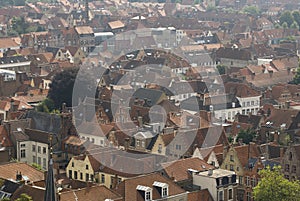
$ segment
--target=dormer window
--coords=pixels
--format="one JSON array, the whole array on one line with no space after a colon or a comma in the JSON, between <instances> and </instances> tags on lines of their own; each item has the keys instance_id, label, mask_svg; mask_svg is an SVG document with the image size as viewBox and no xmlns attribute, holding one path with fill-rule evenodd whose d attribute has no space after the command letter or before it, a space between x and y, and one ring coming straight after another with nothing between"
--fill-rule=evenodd
<instances>
[{"instance_id":1,"label":"dormer window","mask_svg":"<svg viewBox=\"0 0 300 201\"><path fill-rule=\"evenodd\" d=\"M144 198L145 201L151 201L152 199L152 188L151 188L147 186L138 185L136 188L136 190L138 190Z\"/></svg>"},{"instance_id":2,"label":"dormer window","mask_svg":"<svg viewBox=\"0 0 300 201\"><path fill-rule=\"evenodd\" d=\"M161 195L162 199L163 198L168 196L168 186L169 186L168 184L156 181L153 183L153 185L156 189L157 187L157 189Z\"/></svg>"}]
</instances>

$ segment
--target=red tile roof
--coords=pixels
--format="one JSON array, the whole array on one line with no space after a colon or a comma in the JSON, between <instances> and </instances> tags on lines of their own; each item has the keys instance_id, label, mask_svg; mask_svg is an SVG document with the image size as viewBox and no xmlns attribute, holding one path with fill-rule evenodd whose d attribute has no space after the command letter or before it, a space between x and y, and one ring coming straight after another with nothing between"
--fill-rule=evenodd
<instances>
[{"instance_id":1,"label":"red tile roof","mask_svg":"<svg viewBox=\"0 0 300 201\"><path fill-rule=\"evenodd\" d=\"M188 170L191 169L201 172L202 171L208 170L212 168L214 168L214 166L207 164L205 161L198 158L187 158L185 159L181 159L173 162L169 162L161 164L163 168L163 169L169 178L174 178L175 181L178 182L186 180L191 178L191 175Z\"/></svg>"},{"instance_id":2,"label":"red tile roof","mask_svg":"<svg viewBox=\"0 0 300 201\"><path fill-rule=\"evenodd\" d=\"M16 174L17 172L21 172L22 175L28 177L30 182L31 181L34 182L44 180L44 173L41 171L40 171L25 163L16 162L18 163L13 162L15 163L11 163L0 165L0 178L5 179L11 179L15 180L16 178Z\"/></svg>"}]
</instances>

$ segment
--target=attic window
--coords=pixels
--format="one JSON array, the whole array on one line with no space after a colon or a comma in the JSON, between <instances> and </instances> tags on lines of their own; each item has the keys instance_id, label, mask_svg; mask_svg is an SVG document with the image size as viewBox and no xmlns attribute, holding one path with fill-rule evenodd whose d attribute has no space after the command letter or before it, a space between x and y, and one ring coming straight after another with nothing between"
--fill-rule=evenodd
<instances>
[{"instance_id":1,"label":"attic window","mask_svg":"<svg viewBox=\"0 0 300 201\"><path fill-rule=\"evenodd\" d=\"M152 199L152 188L146 186L138 185L136 188L136 190L140 191L140 194L141 192L143 196L145 200L146 201L151 201Z\"/></svg>"},{"instance_id":2,"label":"attic window","mask_svg":"<svg viewBox=\"0 0 300 201\"><path fill-rule=\"evenodd\" d=\"M168 189L169 185L168 184L156 181L153 183L153 187L154 186L159 189L159 190L161 194L162 199L163 197L167 197L168 195Z\"/></svg>"}]
</instances>

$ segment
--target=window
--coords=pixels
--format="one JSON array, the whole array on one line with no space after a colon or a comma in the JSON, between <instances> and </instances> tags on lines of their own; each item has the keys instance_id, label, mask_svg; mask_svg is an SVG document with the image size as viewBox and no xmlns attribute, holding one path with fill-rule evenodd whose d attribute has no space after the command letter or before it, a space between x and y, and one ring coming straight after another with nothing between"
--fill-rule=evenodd
<instances>
[{"instance_id":1,"label":"window","mask_svg":"<svg viewBox=\"0 0 300 201\"><path fill-rule=\"evenodd\" d=\"M232 165L230 165L230 171L234 171L234 166Z\"/></svg>"},{"instance_id":2,"label":"window","mask_svg":"<svg viewBox=\"0 0 300 201\"><path fill-rule=\"evenodd\" d=\"M74 179L78 179L78 176L77 171L74 171Z\"/></svg>"},{"instance_id":3,"label":"window","mask_svg":"<svg viewBox=\"0 0 300 201\"><path fill-rule=\"evenodd\" d=\"M243 176L239 176L239 184L243 185Z\"/></svg>"},{"instance_id":4,"label":"window","mask_svg":"<svg viewBox=\"0 0 300 201\"><path fill-rule=\"evenodd\" d=\"M71 163L72 167L74 167L74 162Z\"/></svg>"},{"instance_id":5,"label":"window","mask_svg":"<svg viewBox=\"0 0 300 201\"><path fill-rule=\"evenodd\" d=\"M101 182L104 183L105 183L105 175L103 174L101 174Z\"/></svg>"},{"instance_id":6,"label":"window","mask_svg":"<svg viewBox=\"0 0 300 201\"><path fill-rule=\"evenodd\" d=\"M158 153L161 153L162 151L162 144L159 144L158 147Z\"/></svg>"},{"instance_id":7,"label":"window","mask_svg":"<svg viewBox=\"0 0 300 201\"><path fill-rule=\"evenodd\" d=\"M46 147L43 147L43 154L46 154Z\"/></svg>"},{"instance_id":8,"label":"window","mask_svg":"<svg viewBox=\"0 0 300 201\"><path fill-rule=\"evenodd\" d=\"M140 146L140 140L136 140L136 145L137 147Z\"/></svg>"},{"instance_id":9,"label":"window","mask_svg":"<svg viewBox=\"0 0 300 201\"><path fill-rule=\"evenodd\" d=\"M96 142L95 141L94 137L93 139L92 137L92 143Z\"/></svg>"},{"instance_id":10,"label":"window","mask_svg":"<svg viewBox=\"0 0 300 201\"><path fill-rule=\"evenodd\" d=\"M69 170L69 178L72 179L72 170Z\"/></svg>"},{"instance_id":11,"label":"window","mask_svg":"<svg viewBox=\"0 0 300 201\"><path fill-rule=\"evenodd\" d=\"M86 164L86 170L90 169L89 168L88 164L87 166Z\"/></svg>"},{"instance_id":12,"label":"window","mask_svg":"<svg viewBox=\"0 0 300 201\"><path fill-rule=\"evenodd\" d=\"M294 164L292 167L292 173L296 173L296 166Z\"/></svg>"},{"instance_id":13,"label":"window","mask_svg":"<svg viewBox=\"0 0 300 201\"><path fill-rule=\"evenodd\" d=\"M234 158L233 155L230 155L230 161L234 162Z\"/></svg>"},{"instance_id":14,"label":"window","mask_svg":"<svg viewBox=\"0 0 300 201\"><path fill-rule=\"evenodd\" d=\"M223 195L223 191L221 191L220 190L219 195L218 201L223 201L224 200Z\"/></svg>"},{"instance_id":15,"label":"window","mask_svg":"<svg viewBox=\"0 0 300 201\"><path fill-rule=\"evenodd\" d=\"M250 186L250 180L249 176L246 176L246 185L249 186Z\"/></svg>"},{"instance_id":16,"label":"window","mask_svg":"<svg viewBox=\"0 0 300 201\"><path fill-rule=\"evenodd\" d=\"M151 201L151 193L152 192L149 191L145 192L145 201Z\"/></svg>"},{"instance_id":17,"label":"window","mask_svg":"<svg viewBox=\"0 0 300 201\"><path fill-rule=\"evenodd\" d=\"M289 160L292 160L292 152L290 152L289 155Z\"/></svg>"},{"instance_id":18,"label":"window","mask_svg":"<svg viewBox=\"0 0 300 201\"><path fill-rule=\"evenodd\" d=\"M285 166L285 171L289 171L289 165L287 163Z\"/></svg>"},{"instance_id":19,"label":"window","mask_svg":"<svg viewBox=\"0 0 300 201\"><path fill-rule=\"evenodd\" d=\"M247 196L245 197L247 197L247 201L251 201L251 192L247 192Z\"/></svg>"},{"instance_id":20,"label":"window","mask_svg":"<svg viewBox=\"0 0 300 201\"><path fill-rule=\"evenodd\" d=\"M237 167L236 170L239 171L239 167Z\"/></svg>"},{"instance_id":21,"label":"window","mask_svg":"<svg viewBox=\"0 0 300 201\"><path fill-rule=\"evenodd\" d=\"M145 141L142 141L142 147L145 147Z\"/></svg>"},{"instance_id":22,"label":"window","mask_svg":"<svg viewBox=\"0 0 300 201\"><path fill-rule=\"evenodd\" d=\"M162 197L164 197L168 196L168 188L166 187L162 189Z\"/></svg>"},{"instance_id":23,"label":"window","mask_svg":"<svg viewBox=\"0 0 300 201\"><path fill-rule=\"evenodd\" d=\"M256 178L254 176L251 181L251 186L254 187L256 186Z\"/></svg>"},{"instance_id":24,"label":"window","mask_svg":"<svg viewBox=\"0 0 300 201\"><path fill-rule=\"evenodd\" d=\"M38 157L38 165L41 165L41 157Z\"/></svg>"},{"instance_id":25,"label":"window","mask_svg":"<svg viewBox=\"0 0 300 201\"><path fill-rule=\"evenodd\" d=\"M89 175L90 174L86 173L86 181L89 181Z\"/></svg>"},{"instance_id":26,"label":"window","mask_svg":"<svg viewBox=\"0 0 300 201\"><path fill-rule=\"evenodd\" d=\"M84 179L83 178L83 173L81 171L80 176L80 180Z\"/></svg>"},{"instance_id":27,"label":"window","mask_svg":"<svg viewBox=\"0 0 300 201\"><path fill-rule=\"evenodd\" d=\"M36 146L34 145L32 145L32 152L36 152Z\"/></svg>"},{"instance_id":28,"label":"window","mask_svg":"<svg viewBox=\"0 0 300 201\"><path fill-rule=\"evenodd\" d=\"M46 158L43 158L43 169L46 169Z\"/></svg>"},{"instance_id":29,"label":"window","mask_svg":"<svg viewBox=\"0 0 300 201\"><path fill-rule=\"evenodd\" d=\"M36 163L36 156L33 156L33 163Z\"/></svg>"},{"instance_id":30,"label":"window","mask_svg":"<svg viewBox=\"0 0 300 201\"><path fill-rule=\"evenodd\" d=\"M21 144L20 147L22 148L26 147L26 144Z\"/></svg>"},{"instance_id":31,"label":"window","mask_svg":"<svg viewBox=\"0 0 300 201\"><path fill-rule=\"evenodd\" d=\"M38 153L41 153L41 148L42 147L38 146Z\"/></svg>"},{"instance_id":32,"label":"window","mask_svg":"<svg viewBox=\"0 0 300 201\"><path fill-rule=\"evenodd\" d=\"M26 156L26 150L22 149L24 150L21 150L21 158L25 158Z\"/></svg>"},{"instance_id":33,"label":"window","mask_svg":"<svg viewBox=\"0 0 300 201\"><path fill-rule=\"evenodd\" d=\"M91 181L94 181L94 175L91 174L90 177Z\"/></svg>"},{"instance_id":34,"label":"window","mask_svg":"<svg viewBox=\"0 0 300 201\"><path fill-rule=\"evenodd\" d=\"M176 144L176 150L181 150L181 145Z\"/></svg>"},{"instance_id":35,"label":"window","mask_svg":"<svg viewBox=\"0 0 300 201\"><path fill-rule=\"evenodd\" d=\"M228 191L228 199L233 199L233 191L234 190L230 189Z\"/></svg>"}]
</instances>

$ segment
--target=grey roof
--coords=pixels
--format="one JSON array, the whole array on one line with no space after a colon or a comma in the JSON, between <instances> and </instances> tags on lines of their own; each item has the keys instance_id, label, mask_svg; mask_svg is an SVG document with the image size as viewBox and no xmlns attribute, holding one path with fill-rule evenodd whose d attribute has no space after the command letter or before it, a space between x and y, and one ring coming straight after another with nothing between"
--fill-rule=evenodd
<instances>
[{"instance_id":1,"label":"grey roof","mask_svg":"<svg viewBox=\"0 0 300 201\"><path fill-rule=\"evenodd\" d=\"M164 93L162 91L158 90L142 88L139 88L133 95L133 97L139 99L143 100L147 100L147 102L146 104L150 107L158 103L159 100Z\"/></svg>"}]
</instances>

